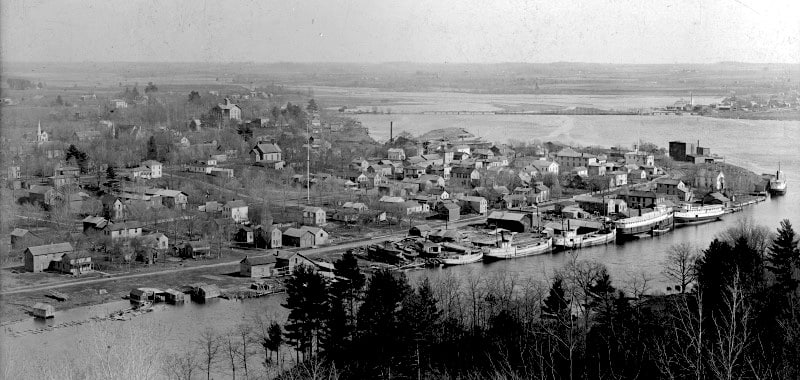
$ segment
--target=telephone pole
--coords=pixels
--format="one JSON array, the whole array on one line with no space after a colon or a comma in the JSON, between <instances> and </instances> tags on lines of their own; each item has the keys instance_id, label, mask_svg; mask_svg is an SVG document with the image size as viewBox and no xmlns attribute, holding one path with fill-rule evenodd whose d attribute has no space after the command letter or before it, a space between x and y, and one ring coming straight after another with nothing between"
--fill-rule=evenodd
<instances>
[{"instance_id":1,"label":"telephone pole","mask_svg":"<svg viewBox=\"0 0 800 380\"><path fill-rule=\"evenodd\" d=\"M307 187L307 204L311 206L310 199L310 156L311 140L311 136L309 132L309 124L307 120L307 122L307 159L307 171L306 175Z\"/></svg>"}]
</instances>

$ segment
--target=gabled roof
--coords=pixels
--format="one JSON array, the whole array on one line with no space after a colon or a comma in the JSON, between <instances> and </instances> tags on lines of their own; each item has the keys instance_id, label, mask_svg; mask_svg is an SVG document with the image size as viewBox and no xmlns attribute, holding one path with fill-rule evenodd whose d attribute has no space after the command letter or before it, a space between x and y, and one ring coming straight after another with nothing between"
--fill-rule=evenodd
<instances>
[{"instance_id":1,"label":"gabled roof","mask_svg":"<svg viewBox=\"0 0 800 380\"><path fill-rule=\"evenodd\" d=\"M239 262L241 263L246 263L252 265L267 265L274 264L277 260L277 255L265 255L261 256L252 256L254 257L247 256Z\"/></svg>"},{"instance_id":2,"label":"gabled roof","mask_svg":"<svg viewBox=\"0 0 800 380\"><path fill-rule=\"evenodd\" d=\"M324 211L322 208L314 206L305 206L302 211L305 212L317 213L321 211L324 212Z\"/></svg>"},{"instance_id":3,"label":"gabled roof","mask_svg":"<svg viewBox=\"0 0 800 380\"><path fill-rule=\"evenodd\" d=\"M38 246L28 247L27 249L33 256L37 256L57 253L61 253L72 252L73 248L70 243L66 242L64 243L60 243Z\"/></svg>"},{"instance_id":4,"label":"gabled roof","mask_svg":"<svg viewBox=\"0 0 800 380\"><path fill-rule=\"evenodd\" d=\"M164 189L160 189L155 192L155 195L157 195L165 197L176 197L182 194L185 195L182 191L176 190Z\"/></svg>"},{"instance_id":5,"label":"gabled roof","mask_svg":"<svg viewBox=\"0 0 800 380\"><path fill-rule=\"evenodd\" d=\"M141 223L137 221L127 221L129 222L116 223L112 224L107 227L109 231L116 231L126 229L133 229L142 228L142 223Z\"/></svg>"},{"instance_id":6,"label":"gabled roof","mask_svg":"<svg viewBox=\"0 0 800 380\"><path fill-rule=\"evenodd\" d=\"M9 234L12 236L20 237L24 236L30 232L26 229L16 228Z\"/></svg>"},{"instance_id":7,"label":"gabled roof","mask_svg":"<svg viewBox=\"0 0 800 380\"><path fill-rule=\"evenodd\" d=\"M195 241L189 241L184 244L187 245L191 246L194 250L203 249L209 249L210 251L210 244L204 240L199 240Z\"/></svg>"},{"instance_id":8,"label":"gabled roof","mask_svg":"<svg viewBox=\"0 0 800 380\"><path fill-rule=\"evenodd\" d=\"M42 194L44 194L49 191L53 190L53 188L49 186L45 186L35 185L29 189L29 193Z\"/></svg>"},{"instance_id":9,"label":"gabled roof","mask_svg":"<svg viewBox=\"0 0 800 380\"><path fill-rule=\"evenodd\" d=\"M313 235L313 233L307 230L304 230L296 228L289 228L283 232L283 236L287 236L299 238L303 235L307 233Z\"/></svg>"},{"instance_id":10,"label":"gabled roof","mask_svg":"<svg viewBox=\"0 0 800 380\"><path fill-rule=\"evenodd\" d=\"M494 219L514 221L521 221L525 218L526 214L509 212L495 211L490 213L487 219Z\"/></svg>"},{"instance_id":11,"label":"gabled roof","mask_svg":"<svg viewBox=\"0 0 800 380\"><path fill-rule=\"evenodd\" d=\"M252 149L256 149L265 154L272 153L281 153L282 151L280 147L276 144L268 143L259 143Z\"/></svg>"},{"instance_id":12,"label":"gabled roof","mask_svg":"<svg viewBox=\"0 0 800 380\"><path fill-rule=\"evenodd\" d=\"M458 204L450 203L442 203L442 207L446 208L449 210L460 210L460 206L456 205Z\"/></svg>"},{"instance_id":13,"label":"gabled roof","mask_svg":"<svg viewBox=\"0 0 800 380\"><path fill-rule=\"evenodd\" d=\"M659 178L654 181L658 184L671 185L676 186L683 182L682 181L677 179L665 178Z\"/></svg>"},{"instance_id":14,"label":"gabled roof","mask_svg":"<svg viewBox=\"0 0 800 380\"><path fill-rule=\"evenodd\" d=\"M105 218L98 216L88 216L81 221L84 223L88 223L96 225L107 223L107 221Z\"/></svg>"},{"instance_id":15,"label":"gabled roof","mask_svg":"<svg viewBox=\"0 0 800 380\"><path fill-rule=\"evenodd\" d=\"M306 226L305 225L300 227L300 230L310 232L315 235L320 232L326 232L321 228L318 227Z\"/></svg>"},{"instance_id":16,"label":"gabled roof","mask_svg":"<svg viewBox=\"0 0 800 380\"><path fill-rule=\"evenodd\" d=\"M230 208L234 208L247 207L247 203L243 200L233 200L235 201L230 201L225 204L224 207Z\"/></svg>"}]
</instances>

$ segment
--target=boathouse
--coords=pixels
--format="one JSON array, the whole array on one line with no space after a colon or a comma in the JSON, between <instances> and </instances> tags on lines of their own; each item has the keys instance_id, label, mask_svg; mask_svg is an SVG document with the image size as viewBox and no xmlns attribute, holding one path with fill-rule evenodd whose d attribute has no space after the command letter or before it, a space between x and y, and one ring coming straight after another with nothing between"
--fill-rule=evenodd
<instances>
[{"instance_id":1,"label":"boathouse","mask_svg":"<svg viewBox=\"0 0 800 380\"><path fill-rule=\"evenodd\" d=\"M32 308L32 313L34 317L43 319L54 318L55 314L55 309L52 305L45 303L36 303Z\"/></svg>"},{"instance_id":2,"label":"boathouse","mask_svg":"<svg viewBox=\"0 0 800 380\"><path fill-rule=\"evenodd\" d=\"M165 302L173 305L177 305L182 304L186 302L187 294L177 290L170 288L162 292L161 296L163 296Z\"/></svg>"},{"instance_id":3,"label":"boathouse","mask_svg":"<svg viewBox=\"0 0 800 380\"><path fill-rule=\"evenodd\" d=\"M531 214L510 212L492 211L487 218L487 225L491 227L500 228L515 232L525 232L529 230L533 223Z\"/></svg>"},{"instance_id":4,"label":"boathouse","mask_svg":"<svg viewBox=\"0 0 800 380\"><path fill-rule=\"evenodd\" d=\"M220 296L221 292L219 288L215 285L211 284L212 285L201 285L196 288L193 294L195 300L199 302L204 302L210 299L216 298Z\"/></svg>"}]
</instances>

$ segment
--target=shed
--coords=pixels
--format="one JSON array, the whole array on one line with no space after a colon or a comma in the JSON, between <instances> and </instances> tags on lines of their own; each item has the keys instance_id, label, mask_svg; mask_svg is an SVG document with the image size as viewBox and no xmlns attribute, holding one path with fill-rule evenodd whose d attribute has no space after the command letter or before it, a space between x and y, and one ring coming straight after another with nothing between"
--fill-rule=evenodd
<instances>
[{"instance_id":1,"label":"shed","mask_svg":"<svg viewBox=\"0 0 800 380\"><path fill-rule=\"evenodd\" d=\"M271 277L274 273L275 266L277 261L277 255L267 255L263 256L257 256L251 257L247 256L240 261L240 275L244 277L258 278L267 277Z\"/></svg>"},{"instance_id":2,"label":"shed","mask_svg":"<svg viewBox=\"0 0 800 380\"><path fill-rule=\"evenodd\" d=\"M166 290L162 294L166 303L175 305L182 304L186 302L187 294L177 290L171 288Z\"/></svg>"},{"instance_id":3,"label":"shed","mask_svg":"<svg viewBox=\"0 0 800 380\"><path fill-rule=\"evenodd\" d=\"M236 241L246 243L254 243L254 233L253 228L246 226L241 226L237 232L235 238Z\"/></svg>"},{"instance_id":4,"label":"shed","mask_svg":"<svg viewBox=\"0 0 800 380\"><path fill-rule=\"evenodd\" d=\"M25 249L33 245L39 245L43 243L43 239L29 230L25 229L18 228L14 228L10 235L11 244L13 249Z\"/></svg>"},{"instance_id":5,"label":"shed","mask_svg":"<svg viewBox=\"0 0 800 380\"><path fill-rule=\"evenodd\" d=\"M419 225L411 227L409 231L409 235L412 236L428 237L429 234L432 229L429 225L425 224L421 224L423 225Z\"/></svg>"},{"instance_id":6,"label":"shed","mask_svg":"<svg viewBox=\"0 0 800 380\"><path fill-rule=\"evenodd\" d=\"M197 241L190 241L185 243L181 249L181 256L189 258L196 258L199 256L206 256L210 255L210 247L209 243L203 240L199 240Z\"/></svg>"},{"instance_id":7,"label":"shed","mask_svg":"<svg viewBox=\"0 0 800 380\"><path fill-rule=\"evenodd\" d=\"M282 242L284 246L292 246L304 248L305 247L310 247L314 245L314 234L309 231L295 228L289 228L283 232Z\"/></svg>"},{"instance_id":8,"label":"shed","mask_svg":"<svg viewBox=\"0 0 800 380\"><path fill-rule=\"evenodd\" d=\"M215 298L220 297L221 293L220 289L215 285L212 284L208 285L202 285L197 287L194 292L194 298L199 302L203 302Z\"/></svg>"},{"instance_id":9,"label":"shed","mask_svg":"<svg viewBox=\"0 0 800 380\"><path fill-rule=\"evenodd\" d=\"M450 221L456 221L460 219L460 207L456 204L447 202L449 203L442 203L438 208L438 212L445 220Z\"/></svg>"},{"instance_id":10,"label":"shed","mask_svg":"<svg viewBox=\"0 0 800 380\"><path fill-rule=\"evenodd\" d=\"M34 317L43 319L54 318L55 314L55 309L52 305L45 303L35 303L32 308L32 313Z\"/></svg>"},{"instance_id":11,"label":"shed","mask_svg":"<svg viewBox=\"0 0 800 380\"><path fill-rule=\"evenodd\" d=\"M532 216L529 214L510 212L505 212L495 211L490 213L487 219L487 224L499 228L503 228L513 232L526 232L532 225Z\"/></svg>"}]
</instances>

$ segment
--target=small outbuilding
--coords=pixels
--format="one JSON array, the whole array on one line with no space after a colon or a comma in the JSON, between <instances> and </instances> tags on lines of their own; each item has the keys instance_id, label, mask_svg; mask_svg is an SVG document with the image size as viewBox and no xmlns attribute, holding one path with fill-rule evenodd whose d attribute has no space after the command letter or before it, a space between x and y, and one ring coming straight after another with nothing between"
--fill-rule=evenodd
<instances>
[{"instance_id":1,"label":"small outbuilding","mask_svg":"<svg viewBox=\"0 0 800 380\"><path fill-rule=\"evenodd\" d=\"M191 258L206 257L210 255L210 244L202 239L197 241L190 241L185 243L181 249L181 256L185 258Z\"/></svg>"},{"instance_id":2,"label":"small outbuilding","mask_svg":"<svg viewBox=\"0 0 800 380\"><path fill-rule=\"evenodd\" d=\"M34 317L43 319L54 318L55 316L55 309L52 305L45 303L36 303L32 308L32 313Z\"/></svg>"},{"instance_id":3,"label":"small outbuilding","mask_svg":"<svg viewBox=\"0 0 800 380\"><path fill-rule=\"evenodd\" d=\"M257 278L270 277L274 275L274 271L277 260L277 255L267 255L263 256L257 256L251 257L247 256L242 260L240 262L240 275L244 277Z\"/></svg>"},{"instance_id":4,"label":"small outbuilding","mask_svg":"<svg viewBox=\"0 0 800 380\"><path fill-rule=\"evenodd\" d=\"M194 299L199 302L204 302L210 299L216 298L220 296L221 292L219 288L215 285L211 284L212 285L202 285L197 287L194 292Z\"/></svg>"}]
</instances>

